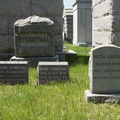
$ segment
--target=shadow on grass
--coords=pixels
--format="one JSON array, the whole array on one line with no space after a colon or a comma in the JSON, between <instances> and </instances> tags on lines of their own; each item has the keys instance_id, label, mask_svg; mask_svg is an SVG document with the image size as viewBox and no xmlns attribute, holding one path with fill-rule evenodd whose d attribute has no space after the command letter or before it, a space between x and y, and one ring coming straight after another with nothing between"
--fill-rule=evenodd
<instances>
[{"instance_id":1,"label":"shadow on grass","mask_svg":"<svg viewBox=\"0 0 120 120\"><path fill-rule=\"evenodd\" d=\"M88 64L89 58L89 56L85 56L73 55L67 55L65 58L65 59L69 64L70 66L80 64Z\"/></svg>"}]
</instances>

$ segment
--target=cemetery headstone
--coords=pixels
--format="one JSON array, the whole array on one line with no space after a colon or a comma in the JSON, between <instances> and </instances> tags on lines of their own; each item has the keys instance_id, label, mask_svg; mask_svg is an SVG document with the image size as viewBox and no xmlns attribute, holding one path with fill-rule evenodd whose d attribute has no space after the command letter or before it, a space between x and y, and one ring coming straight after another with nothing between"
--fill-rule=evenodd
<instances>
[{"instance_id":1,"label":"cemetery headstone","mask_svg":"<svg viewBox=\"0 0 120 120\"><path fill-rule=\"evenodd\" d=\"M92 93L119 93L120 91L120 85L119 87L120 81L120 48L115 46L106 46L104 47L100 47L92 50L91 53L91 61L89 65L90 65L90 69L89 74L91 86L90 85Z\"/></svg>"},{"instance_id":2,"label":"cemetery headstone","mask_svg":"<svg viewBox=\"0 0 120 120\"><path fill-rule=\"evenodd\" d=\"M69 80L69 72L68 63L66 62L39 62L37 70L38 72L38 84L45 83L53 81L62 82L60 81L65 81Z\"/></svg>"},{"instance_id":3,"label":"cemetery headstone","mask_svg":"<svg viewBox=\"0 0 120 120\"><path fill-rule=\"evenodd\" d=\"M36 67L38 63L38 61L57 61L59 56L55 55L55 50L54 33L54 22L48 18L36 16L34 15L35 16L31 16L25 19L23 19L16 21L14 25L15 31L15 42L15 56L10 59L13 61L17 61L26 60L30 62L31 63L29 64L34 63Z\"/></svg>"},{"instance_id":4,"label":"cemetery headstone","mask_svg":"<svg viewBox=\"0 0 120 120\"><path fill-rule=\"evenodd\" d=\"M44 17L35 16L31 16L26 19L19 20L15 22L14 27L15 25L15 53L16 57L20 57L22 56L24 57L29 56L27 57L34 56L51 56L55 56L54 33L54 23L53 21L49 19Z\"/></svg>"},{"instance_id":5,"label":"cemetery headstone","mask_svg":"<svg viewBox=\"0 0 120 120\"><path fill-rule=\"evenodd\" d=\"M63 7L63 0L1 0L0 3L0 59L3 60L2 57L3 55L4 53L7 59L11 58L14 54L14 39L13 26L15 22L16 21L20 19L24 19L29 16L36 15L49 18L53 20L55 24L55 35L54 39L55 43L55 52L62 52L63 45L62 32L63 20L62 18L64 5ZM2 52L2 56L1 55Z\"/></svg>"},{"instance_id":6,"label":"cemetery headstone","mask_svg":"<svg viewBox=\"0 0 120 120\"><path fill-rule=\"evenodd\" d=\"M93 96L93 98L97 96L96 95L93 94L99 94L98 95L97 97L100 99L99 93L100 94L115 94L120 93L120 47L119 47L112 45L108 45L110 46L105 46L92 49L91 51L89 63L89 71L90 87L91 93ZM102 97L107 98L107 99L112 96L106 96L102 95ZM91 97L88 95L89 97L87 98ZM91 96L92 97L92 95Z\"/></svg>"},{"instance_id":7,"label":"cemetery headstone","mask_svg":"<svg viewBox=\"0 0 120 120\"><path fill-rule=\"evenodd\" d=\"M0 83L7 84L21 84L28 83L28 63L27 61L23 61L19 62L17 61L18 62L11 61L13 62L9 61L0 61Z\"/></svg>"}]
</instances>

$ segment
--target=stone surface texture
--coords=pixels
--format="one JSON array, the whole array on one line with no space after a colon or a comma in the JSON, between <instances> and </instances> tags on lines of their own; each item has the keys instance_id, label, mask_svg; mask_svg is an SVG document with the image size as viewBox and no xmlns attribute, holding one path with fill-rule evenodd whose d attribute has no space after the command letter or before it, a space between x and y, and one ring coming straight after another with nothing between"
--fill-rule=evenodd
<instances>
[{"instance_id":1,"label":"stone surface texture","mask_svg":"<svg viewBox=\"0 0 120 120\"><path fill-rule=\"evenodd\" d=\"M92 46L92 9L91 11L92 4L92 0L76 0L73 6L73 20L74 18L73 25L73 44L79 46Z\"/></svg>"},{"instance_id":2,"label":"stone surface texture","mask_svg":"<svg viewBox=\"0 0 120 120\"><path fill-rule=\"evenodd\" d=\"M104 103L115 104L120 104L120 93L114 94L94 94L89 90L85 90L85 94L84 92L85 96L85 100L88 102L100 103Z\"/></svg>"},{"instance_id":3,"label":"stone surface texture","mask_svg":"<svg viewBox=\"0 0 120 120\"><path fill-rule=\"evenodd\" d=\"M11 38L8 36L13 36L13 27L14 22L20 19L24 19L32 15L38 15L38 16L51 18L55 24L55 33L61 35L62 37L63 20L62 22L63 6L63 0L28 0L0 0L0 34L0 38L4 38L2 39L0 39L0 43L4 41L5 44L6 42L6 45L0 44L0 52L2 53L6 53L7 50L8 52L10 48L12 50L9 52L13 52L14 50L14 39L13 37ZM59 45L56 45L56 50L54 51L61 52L62 52L62 48L59 48ZM61 44L63 44L63 38L61 37L62 38L61 41L58 41ZM57 41L58 40L56 38L55 41ZM4 39L5 38L7 39Z\"/></svg>"},{"instance_id":4,"label":"stone surface texture","mask_svg":"<svg viewBox=\"0 0 120 120\"><path fill-rule=\"evenodd\" d=\"M18 57L28 57L33 56L33 57L37 56L42 57L49 57L55 56L55 52L54 35L54 22L51 20L47 18L43 17L35 16L36 15L32 16L31 16L25 19L23 19L16 21L14 25L15 31L15 56Z\"/></svg>"},{"instance_id":5,"label":"stone surface texture","mask_svg":"<svg viewBox=\"0 0 120 120\"><path fill-rule=\"evenodd\" d=\"M100 45L112 44L115 45L120 46L119 33L120 35L120 11L119 7L120 5L120 1L118 0L93 0L93 47L96 47Z\"/></svg>"},{"instance_id":6,"label":"stone surface texture","mask_svg":"<svg viewBox=\"0 0 120 120\"><path fill-rule=\"evenodd\" d=\"M0 61L0 82L4 84L21 84L28 83L28 63L27 61L23 61L17 62L19 61L15 62L17 61Z\"/></svg>"},{"instance_id":7,"label":"stone surface texture","mask_svg":"<svg viewBox=\"0 0 120 120\"><path fill-rule=\"evenodd\" d=\"M105 46L92 49L90 54L89 65L89 73L90 85L90 89L93 94L108 93L120 93L120 85L119 87L120 81L120 51L120 47L119 47L112 45L108 45L110 46Z\"/></svg>"},{"instance_id":8,"label":"stone surface texture","mask_svg":"<svg viewBox=\"0 0 120 120\"><path fill-rule=\"evenodd\" d=\"M69 72L68 63L66 62L40 62L39 61L37 70L38 72L38 84L42 84L54 81L59 82L65 81L69 80Z\"/></svg>"}]
</instances>

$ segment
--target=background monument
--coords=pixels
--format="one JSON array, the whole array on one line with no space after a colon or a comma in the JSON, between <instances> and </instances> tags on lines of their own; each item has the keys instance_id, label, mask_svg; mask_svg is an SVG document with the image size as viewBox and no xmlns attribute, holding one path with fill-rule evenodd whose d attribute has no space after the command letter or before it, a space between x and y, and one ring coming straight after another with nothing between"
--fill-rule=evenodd
<instances>
[{"instance_id":1,"label":"background monument","mask_svg":"<svg viewBox=\"0 0 120 120\"><path fill-rule=\"evenodd\" d=\"M92 0L76 0L74 4L73 5L73 20L74 18L73 27L73 44L79 46L92 46L92 9L91 11L92 4Z\"/></svg>"},{"instance_id":2,"label":"background monument","mask_svg":"<svg viewBox=\"0 0 120 120\"><path fill-rule=\"evenodd\" d=\"M63 48L63 39L62 35L63 27L63 21L62 17L63 13L63 0L26 0L4 0L4 1L2 0L0 4L0 23L1 27L0 28L0 54L1 58L6 55L6 56L13 56L14 50L14 42L13 29L13 25L17 20L26 18L32 15L38 15L38 16L50 18L54 22L55 26L55 38L54 36L55 44L55 51L57 55L57 52L61 53ZM11 54L12 52L12 55Z\"/></svg>"},{"instance_id":3,"label":"background monument","mask_svg":"<svg viewBox=\"0 0 120 120\"><path fill-rule=\"evenodd\" d=\"M120 1L118 0L93 0L93 47L97 47L97 46L113 44L119 46L120 46L120 26L119 28L120 24L120 8L119 10Z\"/></svg>"},{"instance_id":4,"label":"background monument","mask_svg":"<svg viewBox=\"0 0 120 120\"><path fill-rule=\"evenodd\" d=\"M58 61L58 57L59 56L55 55L55 49L54 32L54 22L51 20L49 18L36 16L34 15L35 16L31 16L25 19L22 19L15 22L14 27L15 28L14 31L15 34L14 35L15 41L14 39L15 52L15 56L10 59L13 61L29 61L31 66L37 66L38 62L41 61Z\"/></svg>"},{"instance_id":5,"label":"background monument","mask_svg":"<svg viewBox=\"0 0 120 120\"><path fill-rule=\"evenodd\" d=\"M71 8L66 8L64 11L63 17L64 21L63 33L64 39L64 40L69 42L72 43L73 41L73 9Z\"/></svg>"}]
</instances>

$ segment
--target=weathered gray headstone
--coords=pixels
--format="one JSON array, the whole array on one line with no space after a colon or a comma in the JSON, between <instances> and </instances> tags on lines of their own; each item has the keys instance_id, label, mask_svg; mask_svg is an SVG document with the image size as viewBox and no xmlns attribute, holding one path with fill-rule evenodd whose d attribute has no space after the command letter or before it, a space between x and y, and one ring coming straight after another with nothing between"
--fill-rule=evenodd
<instances>
[{"instance_id":1,"label":"weathered gray headstone","mask_svg":"<svg viewBox=\"0 0 120 120\"><path fill-rule=\"evenodd\" d=\"M28 83L28 62L26 61L22 62L24 61L18 62L4 61L0 61L0 83L9 84L21 84Z\"/></svg>"},{"instance_id":2,"label":"weathered gray headstone","mask_svg":"<svg viewBox=\"0 0 120 120\"><path fill-rule=\"evenodd\" d=\"M14 53L14 42L13 29L13 25L15 22L16 21L20 19L24 19L29 16L34 15L36 15L49 18L53 20L55 24L55 39L54 37L55 45L55 52L62 52L63 44L62 34L63 22L62 16L63 12L63 8L64 8L63 4L63 0L0 0L0 53L5 53L9 55L11 53ZM11 58L9 56L7 57ZM10 56L12 57L11 54Z\"/></svg>"},{"instance_id":3,"label":"weathered gray headstone","mask_svg":"<svg viewBox=\"0 0 120 120\"><path fill-rule=\"evenodd\" d=\"M26 19L19 20L15 22L14 27L15 25L15 53L16 57L23 57L29 56L27 57L34 56L39 56L43 57L55 56L55 51L54 34L54 23L53 21L49 19L44 17L35 16L31 16Z\"/></svg>"},{"instance_id":4,"label":"weathered gray headstone","mask_svg":"<svg viewBox=\"0 0 120 120\"><path fill-rule=\"evenodd\" d=\"M89 70L90 86L91 92L94 93L120 93L120 48L115 46L102 46L104 47L100 47L93 49L92 49L90 57Z\"/></svg>"},{"instance_id":5,"label":"weathered gray headstone","mask_svg":"<svg viewBox=\"0 0 120 120\"><path fill-rule=\"evenodd\" d=\"M30 62L30 66L37 67L39 61L58 61L58 55L55 54L55 49L54 32L54 22L48 18L36 16L36 14L25 19L23 19L16 21L14 25L15 29L15 41L14 39L15 45L15 56L14 56L10 59L13 61L28 61Z\"/></svg>"},{"instance_id":6,"label":"weathered gray headstone","mask_svg":"<svg viewBox=\"0 0 120 120\"><path fill-rule=\"evenodd\" d=\"M66 62L39 62L37 70L38 72L38 84L43 83L51 82L52 81L59 81L57 82L65 81L69 79L69 72L68 63Z\"/></svg>"}]
</instances>

